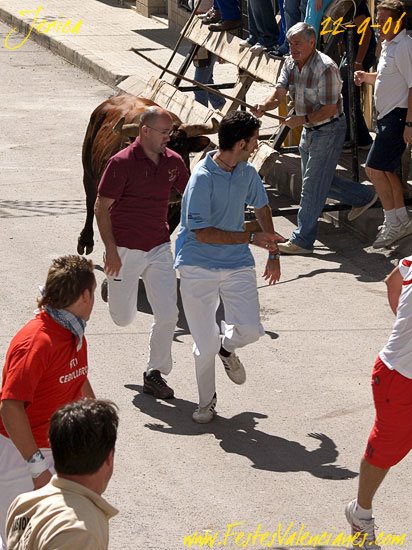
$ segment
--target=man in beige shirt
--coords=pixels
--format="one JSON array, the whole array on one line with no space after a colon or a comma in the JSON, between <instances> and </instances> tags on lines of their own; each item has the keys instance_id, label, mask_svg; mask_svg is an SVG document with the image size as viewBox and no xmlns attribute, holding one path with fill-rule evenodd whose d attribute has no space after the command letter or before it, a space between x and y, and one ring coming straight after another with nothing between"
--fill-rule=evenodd
<instances>
[{"instance_id":1,"label":"man in beige shirt","mask_svg":"<svg viewBox=\"0 0 412 550\"><path fill-rule=\"evenodd\" d=\"M104 550L108 548L109 535L108 520L118 512L101 497L107 486L113 472L114 450L117 434L118 418L115 408L110 402L90 399L83 399L67 405L55 412L50 422L49 437L57 475L53 476L49 483L41 489L20 495L14 501L9 509L6 522L7 546L9 550L50 550L54 549L65 550L81 549L86 550Z\"/></svg>"}]
</instances>

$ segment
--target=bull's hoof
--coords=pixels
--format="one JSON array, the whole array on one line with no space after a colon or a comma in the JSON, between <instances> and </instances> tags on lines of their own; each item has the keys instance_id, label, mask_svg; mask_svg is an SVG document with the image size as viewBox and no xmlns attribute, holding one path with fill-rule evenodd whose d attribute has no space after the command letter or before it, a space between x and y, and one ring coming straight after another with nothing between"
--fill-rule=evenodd
<instances>
[{"instance_id":1,"label":"bull's hoof","mask_svg":"<svg viewBox=\"0 0 412 550\"><path fill-rule=\"evenodd\" d=\"M78 239L77 252L80 255L84 255L82 254L88 255L93 251L94 243L95 242L90 243L86 243L80 238Z\"/></svg>"}]
</instances>

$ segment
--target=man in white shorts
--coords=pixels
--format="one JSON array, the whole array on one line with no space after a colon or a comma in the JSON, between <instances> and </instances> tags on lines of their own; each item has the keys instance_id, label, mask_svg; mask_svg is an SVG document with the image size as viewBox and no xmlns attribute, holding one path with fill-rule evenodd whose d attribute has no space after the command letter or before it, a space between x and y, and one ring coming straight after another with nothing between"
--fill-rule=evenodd
<instances>
[{"instance_id":1,"label":"man in white shorts","mask_svg":"<svg viewBox=\"0 0 412 550\"><path fill-rule=\"evenodd\" d=\"M101 236L105 246L105 272L108 277L108 298L110 315L117 325L126 326L132 323L136 316L139 279L141 275L154 317L149 340L149 357L144 378L143 391L156 397L166 399L174 397L174 393L162 376L169 374L172 368L171 346L178 315L176 277L173 266L167 215L169 197L172 187L183 194L188 178L188 172L180 155L167 148L173 126L172 118L168 112L158 107L150 107L140 117L139 136L132 144L119 152L110 159L100 182L95 207L95 214Z\"/></svg>"}]
</instances>

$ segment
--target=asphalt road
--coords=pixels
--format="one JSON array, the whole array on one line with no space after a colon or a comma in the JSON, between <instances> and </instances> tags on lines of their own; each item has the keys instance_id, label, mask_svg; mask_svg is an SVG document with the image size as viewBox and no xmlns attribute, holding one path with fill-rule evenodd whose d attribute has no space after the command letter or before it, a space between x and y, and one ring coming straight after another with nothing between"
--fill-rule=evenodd
<instances>
[{"instance_id":1,"label":"asphalt road","mask_svg":"<svg viewBox=\"0 0 412 550\"><path fill-rule=\"evenodd\" d=\"M121 422L114 475L105 497L121 511L111 524L111 549L147 550L183 550L183 535L208 530L219 535L205 547L241 548L291 547L293 539L273 537L264 540L239 538L237 544L232 531L266 532L291 535L302 527L313 535L329 534L319 544L345 548L339 533L350 534L343 512L345 503L356 495L358 465L374 415L369 381L371 368L392 327L393 317L387 305L383 278L392 268L392 256L373 252L354 237L321 221L318 248L314 256L282 258L282 283L269 289L261 278L265 253L256 250L262 316L267 334L257 343L239 352L248 372L247 384L239 388L231 384L218 364L218 417L212 425L196 426L190 419L197 400L190 336L181 314L174 344L174 369L169 379L178 398L169 403L154 400L141 392L151 318L143 294L136 323L122 330L112 324L105 304L98 298L87 331L90 353L90 378L98 396L113 399L119 405ZM31 317L36 306L37 284L42 284L52 257L76 252L77 237L86 216L82 185L81 146L90 113L112 90L31 42L11 53L2 46L8 29L0 24L1 109L0 156L0 269L2 285L0 293L0 357L2 361L13 334ZM391 473L376 498L375 513L380 532L406 534L405 550L412 548L410 488L411 464L408 458ZM277 229L288 237L294 226L293 220L276 219ZM97 266L101 263L102 245L98 237L92 258ZM104 276L97 270L98 283Z\"/></svg>"}]
</instances>

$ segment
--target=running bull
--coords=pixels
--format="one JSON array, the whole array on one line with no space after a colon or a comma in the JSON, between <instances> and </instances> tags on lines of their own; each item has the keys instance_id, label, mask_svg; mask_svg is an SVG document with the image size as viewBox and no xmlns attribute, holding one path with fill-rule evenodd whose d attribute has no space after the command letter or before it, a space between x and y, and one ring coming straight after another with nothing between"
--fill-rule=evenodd
<instances>
[{"instance_id":1,"label":"running bull","mask_svg":"<svg viewBox=\"0 0 412 550\"><path fill-rule=\"evenodd\" d=\"M128 145L138 135L139 119L145 109L156 104L150 100L128 94L124 94L107 99L95 109L91 116L84 140L82 152L82 160L84 173L83 181L86 197L87 215L85 225L79 236L77 250L79 254L91 254L94 245L93 232L94 206L97 194L97 188L101 177L109 158ZM170 113L174 121L173 132L168 147L180 154L189 168L189 152L201 152L209 145L210 139L201 134L216 133L218 124L216 120L209 124L183 124L176 115ZM168 216L169 229L171 233L177 227L180 217L180 201L176 202L176 197L171 197Z\"/></svg>"}]
</instances>

